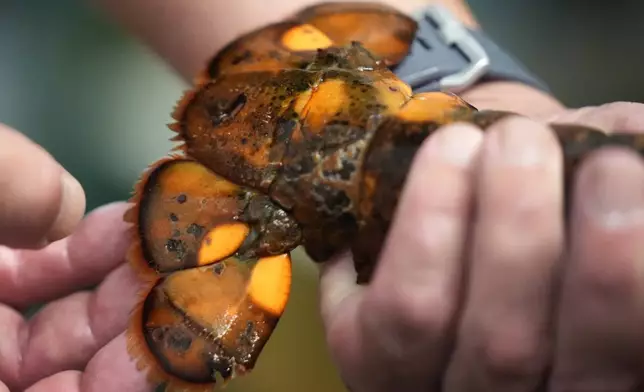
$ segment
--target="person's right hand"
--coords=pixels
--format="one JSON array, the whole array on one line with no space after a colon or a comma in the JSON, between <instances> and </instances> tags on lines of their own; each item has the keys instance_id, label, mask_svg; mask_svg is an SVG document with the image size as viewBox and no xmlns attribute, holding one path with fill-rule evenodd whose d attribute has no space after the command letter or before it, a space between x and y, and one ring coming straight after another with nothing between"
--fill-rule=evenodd
<instances>
[{"instance_id":1,"label":"person's right hand","mask_svg":"<svg viewBox=\"0 0 644 392\"><path fill-rule=\"evenodd\" d=\"M116 203L96 209L83 220L86 204L84 190L75 178L45 150L21 133L0 124L0 253L0 392L18 391L39 392L82 392L127 390L132 392L152 390L126 353L126 340L123 333L140 288L139 280L129 264L125 264L125 256L131 237L122 216L128 206L124 203ZM33 317L25 318L22 313L30 307L45 303ZM99 286L94 290L87 290L93 286Z\"/></svg>"},{"instance_id":2,"label":"person's right hand","mask_svg":"<svg viewBox=\"0 0 644 392\"><path fill-rule=\"evenodd\" d=\"M324 267L321 280L322 310L329 345L342 377L352 392L403 391L459 392L508 391L596 391L627 392L641 381L644 333L644 164L634 153L613 148L594 152L580 167L576 177L568 238L562 212L563 202L562 153L555 138L542 123L524 118L508 118L491 127L485 135L475 126L456 124L443 127L425 143L415 159L396 217L371 285L358 287L350 256L341 257ZM569 121L613 129L644 133L644 105L619 103L549 115L548 120Z\"/></svg>"}]
</instances>

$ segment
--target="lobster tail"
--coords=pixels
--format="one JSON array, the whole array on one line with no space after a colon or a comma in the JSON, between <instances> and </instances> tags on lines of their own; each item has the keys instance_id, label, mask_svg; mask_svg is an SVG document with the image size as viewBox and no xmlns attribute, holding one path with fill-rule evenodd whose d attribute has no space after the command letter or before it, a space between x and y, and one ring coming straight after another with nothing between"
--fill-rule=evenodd
<instances>
[{"instance_id":1,"label":"lobster tail","mask_svg":"<svg viewBox=\"0 0 644 392\"><path fill-rule=\"evenodd\" d=\"M320 263L346 248L352 248L359 283L367 283L373 274L415 155L425 139L444 124L464 120L485 128L511 113L478 110L456 96L439 92L413 95L412 90L389 69L405 59L417 29L416 21L384 5L351 2L322 4L304 9L285 22L275 23L242 36L217 54L176 106L170 127L183 155L172 155L157 162L142 175L124 219L132 224L132 246L127 258L148 282L131 319L128 335L130 354L155 382L166 383L168 392L203 392L252 369L285 309L290 294L291 274L290 252L301 243L312 258ZM610 145L628 146L644 154L644 135L606 133L585 127L558 124L551 126L562 144L568 178L585 155L599 147Z\"/></svg>"}]
</instances>

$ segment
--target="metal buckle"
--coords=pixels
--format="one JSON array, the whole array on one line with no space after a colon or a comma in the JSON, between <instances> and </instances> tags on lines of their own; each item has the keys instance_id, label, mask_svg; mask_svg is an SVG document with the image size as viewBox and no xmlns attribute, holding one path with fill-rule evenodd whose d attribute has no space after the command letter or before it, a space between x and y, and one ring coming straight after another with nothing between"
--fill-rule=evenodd
<instances>
[{"instance_id":1,"label":"metal buckle","mask_svg":"<svg viewBox=\"0 0 644 392\"><path fill-rule=\"evenodd\" d=\"M423 17L433 26L438 30L438 34L443 41L449 46L453 46L463 54L469 61L470 65L459 72L441 78L437 83L440 89L458 92L466 89L477 82L480 78L486 74L490 65L490 59L484 48L470 33L467 28L463 25L446 9L438 5L432 5L425 10ZM432 77L432 70L426 70L429 72L422 72L412 76L419 79L414 80L414 84L419 84L430 83L434 81Z\"/></svg>"}]
</instances>

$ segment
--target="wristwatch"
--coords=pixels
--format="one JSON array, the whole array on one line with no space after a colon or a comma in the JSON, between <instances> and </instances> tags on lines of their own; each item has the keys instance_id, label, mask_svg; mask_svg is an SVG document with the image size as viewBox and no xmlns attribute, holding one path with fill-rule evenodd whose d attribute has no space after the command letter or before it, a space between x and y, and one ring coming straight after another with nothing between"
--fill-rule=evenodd
<instances>
[{"instance_id":1,"label":"wristwatch","mask_svg":"<svg viewBox=\"0 0 644 392\"><path fill-rule=\"evenodd\" d=\"M482 31L467 28L447 9L439 5L430 5L414 16L418 24L418 29L409 54L394 70L398 77L410 85L415 92L444 91L458 93L481 81L514 81L526 84L546 92L550 92L549 87L516 59L499 47Z\"/></svg>"}]
</instances>

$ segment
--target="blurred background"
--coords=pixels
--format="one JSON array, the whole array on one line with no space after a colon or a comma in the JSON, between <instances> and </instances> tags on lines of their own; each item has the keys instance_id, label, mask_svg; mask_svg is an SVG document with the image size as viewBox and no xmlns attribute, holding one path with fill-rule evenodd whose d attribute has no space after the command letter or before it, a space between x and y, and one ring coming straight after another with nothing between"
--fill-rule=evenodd
<instances>
[{"instance_id":1,"label":"blurred background","mask_svg":"<svg viewBox=\"0 0 644 392\"><path fill-rule=\"evenodd\" d=\"M87 193L89 210L106 203L127 198L134 182L147 165L166 154L171 146L165 124L169 122L169 114L185 86L180 78L149 50L80 0L0 0L0 121L24 132L47 149L83 183ZM549 0L471 0L470 4L487 32L550 84L557 96L571 107L593 105L617 100L644 101L644 59L644 24L642 20L644 2L631 1ZM228 386L229 392L274 391L344 391L326 350L317 310L317 269L299 253L296 259L293 295L285 314L253 374Z\"/></svg>"}]
</instances>

